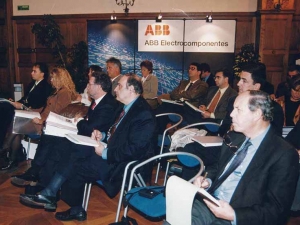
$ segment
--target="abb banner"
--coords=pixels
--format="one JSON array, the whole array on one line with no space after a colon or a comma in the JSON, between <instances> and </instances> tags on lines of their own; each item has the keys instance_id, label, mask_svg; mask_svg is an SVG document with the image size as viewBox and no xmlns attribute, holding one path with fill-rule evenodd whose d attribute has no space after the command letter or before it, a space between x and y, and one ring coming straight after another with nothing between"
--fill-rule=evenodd
<instances>
[{"instance_id":1,"label":"abb banner","mask_svg":"<svg viewBox=\"0 0 300 225\"><path fill-rule=\"evenodd\" d=\"M138 51L153 52L212 52L233 53L235 48L235 44L236 20L213 20L213 23L208 23L204 20L164 20L160 24L152 20L138 20Z\"/></svg>"}]
</instances>

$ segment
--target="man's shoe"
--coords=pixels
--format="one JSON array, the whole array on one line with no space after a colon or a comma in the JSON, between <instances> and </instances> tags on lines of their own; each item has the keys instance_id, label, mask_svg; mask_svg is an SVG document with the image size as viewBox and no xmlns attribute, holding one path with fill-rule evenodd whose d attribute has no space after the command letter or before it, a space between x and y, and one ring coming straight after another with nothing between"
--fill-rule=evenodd
<instances>
[{"instance_id":1,"label":"man's shoe","mask_svg":"<svg viewBox=\"0 0 300 225\"><path fill-rule=\"evenodd\" d=\"M8 163L0 168L0 170L5 171L3 170L8 170L14 168L16 168L18 166L18 162L16 161L9 161Z\"/></svg>"},{"instance_id":2,"label":"man's shoe","mask_svg":"<svg viewBox=\"0 0 300 225\"><path fill-rule=\"evenodd\" d=\"M55 214L55 218L62 221L67 221L74 220L83 221L87 219L87 214L85 210L84 212L84 210L75 214L71 214L71 209L68 210L63 212L58 212Z\"/></svg>"},{"instance_id":3,"label":"man's shoe","mask_svg":"<svg viewBox=\"0 0 300 225\"><path fill-rule=\"evenodd\" d=\"M31 182L37 182L38 178L38 177L31 173L27 171L26 172L20 175L13 176L11 179L11 183L16 186L19 187L25 187L27 185L31 184Z\"/></svg>"},{"instance_id":4,"label":"man's shoe","mask_svg":"<svg viewBox=\"0 0 300 225\"><path fill-rule=\"evenodd\" d=\"M33 208L43 208L47 211L56 211L57 205L56 201L56 197L40 195L41 194L34 195L24 194L20 194L20 202L26 206Z\"/></svg>"}]
</instances>

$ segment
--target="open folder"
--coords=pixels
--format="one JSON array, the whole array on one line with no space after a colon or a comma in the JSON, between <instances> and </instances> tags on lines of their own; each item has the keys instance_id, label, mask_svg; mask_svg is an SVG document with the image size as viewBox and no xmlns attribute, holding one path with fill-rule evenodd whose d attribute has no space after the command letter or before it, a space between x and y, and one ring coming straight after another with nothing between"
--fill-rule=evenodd
<instances>
[{"instance_id":1,"label":"open folder","mask_svg":"<svg viewBox=\"0 0 300 225\"><path fill-rule=\"evenodd\" d=\"M223 138L219 136L194 136L190 138L192 139L191 140L198 142L200 144L205 147L220 146L221 146L223 142Z\"/></svg>"}]
</instances>

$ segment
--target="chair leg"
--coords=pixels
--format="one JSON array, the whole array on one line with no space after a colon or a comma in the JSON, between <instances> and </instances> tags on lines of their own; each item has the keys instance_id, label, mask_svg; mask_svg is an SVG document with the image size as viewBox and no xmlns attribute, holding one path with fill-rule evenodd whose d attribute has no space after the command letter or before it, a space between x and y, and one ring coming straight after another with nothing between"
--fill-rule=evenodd
<instances>
[{"instance_id":1,"label":"chair leg","mask_svg":"<svg viewBox=\"0 0 300 225\"><path fill-rule=\"evenodd\" d=\"M83 199L82 206L83 207L85 211L87 211L89 199L90 198L90 194L92 183L86 183L85 186Z\"/></svg>"}]
</instances>

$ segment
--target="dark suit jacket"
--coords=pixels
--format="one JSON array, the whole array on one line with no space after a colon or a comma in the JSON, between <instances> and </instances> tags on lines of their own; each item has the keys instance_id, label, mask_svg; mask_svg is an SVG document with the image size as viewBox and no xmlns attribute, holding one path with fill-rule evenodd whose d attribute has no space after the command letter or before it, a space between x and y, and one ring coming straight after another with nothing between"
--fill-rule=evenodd
<instances>
[{"instance_id":1,"label":"dark suit jacket","mask_svg":"<svg viewBox=\"0 0 300 225\"><path fill-rule=\"evenodd\" d=\"M121 75L118 77L113 81L112 82L112 88L111 93L115 98L116 95L114 91L118 83L118 82L120 79L122 75Z\"/></svg>"},{"instance_id":2,"label":"dark suit jacket","mask_svg":"<svg viewBox=\"0 0 300 225\"><path fill-rule=\"evenodd\" d=\"M262 225L279 224L284 224L285 219L289 216L289 211L293 200L298 177L299 159L298 155L294 148L281 137L277 135L275 131L271 127L263 140L235 190L231 199L230 204L234 209L236 214L237 224L242 225L249 225L258 224ZM221 154L217 169L210 172L212 180L220 176L228 162L232 158L233 153L227 145L222 145ZM231 132L232 141L232 145L241 145L245 138L241 133Z\"/></svg>"},{"instance_id":3,"label":"dark suit jacket","mask_svg":"<svg viewBox=\"0 0 300 225\"><path fill-rule=\"evenodd\" d=\"M229 86L224 93L218 103L215 110L214 115L215 113L215 118L218 119L222 120L226 116L229 97L230 98L234 96L237 96L237 92ZM208 89L207 95L204 101L202 103L200 100L199 105L205 105L206 107L209 105L216 93L219 89L219 87L215 86L213 86Z\"/></svg>"},{"instance_id":4,"label":"dark suit jacket","mask_svg":"<svg viewBox=\"0 0 300 225\"><path fill-rule=\"evenodd\" d=\"M86 117L82 120L77 123L78 133L78 134L88 136L90 136L94 129L99 130L103 132L107 132L110 127L113 123L115 118L114 114L119 104L111 94L112 93L107 93L103 98L97 105L93 111L90 106Z\"/></svg>"},{"instance_id":5,"label":"dark suit jacket","mask_svg":"<svg viewBox=\"0 0 300 225\"><path fill-rule=\"evenodd\" d=\"M108 144L107 159L108 163L115 164L115 163L126 162L134 160L138 160L153 155L154 151L154 147L152 142L156 123L155 117L148 103L142 97L138 97L118 126L114 133L110 139Z\"/></svg>"},{"instance_id":6,"label":"dark suit jacket","mask_svg":"<svg viewBox=\"0 0 300 225\"><path fill-rule=\"evenodd\" d=\"M300 148L300 120L299 120L293 129L290 131L286 137L286 140L290 143L297 149L299 150Z\"/></svg>"},{"instance_id":7,"label":"dark suit jacket","mask_svg":"<svg viewBox=\"0 0 300 225\"><path fill-rule=\"evenodd\" d=\"M45 106L47 99L51 93L53 89L52 90L51 86L46 79L43 79L43 80L39 82L37 86L30 92L29 91L31 90L35 83L35 80L34 80L29 84L28 89L24 96L18 101L28 107L30 107L34 109L37 109L42 107ZM27 103L26 101L27 98Z\"/></svg>"},{"instance_id":8,"label":"dark suit jacket","mask_svg":"<svg viewBox=\"0 0 300 225\"><path fill-rule=\"evenodd\" d=\"M206 83L207 83L209 87L216 86L216 85L213 74L210 74L207 80L206 79Z\"/></svg>"},{"instance_id":9,"label":"dark suit jacket","mask_svg":"<svg viewBox=\"0 0 300 225\"><path fill-rule=\"evenodd\" d=\"M179 85L170 93L170 98L173 100L179 100L180 98L184 98L186 99L194 105L197 106L199 101L199 98L207 93L208 85L203 81L201 81L200 79L194 83L187 91L184 91L186 87L189 83L191 81L187 80L184 80L180 81Z\"/></svg>"}]
</instances>

